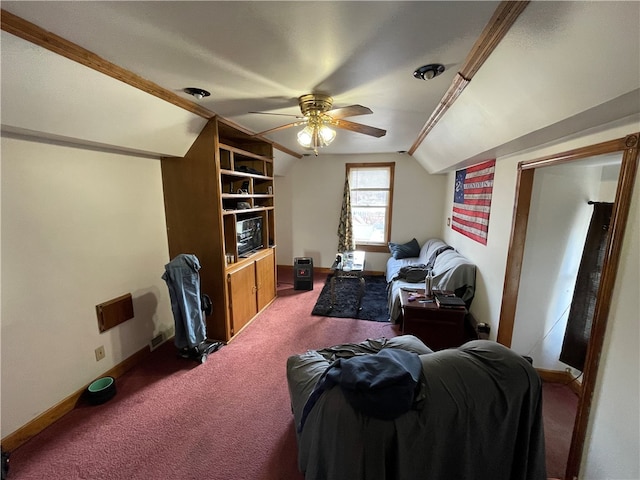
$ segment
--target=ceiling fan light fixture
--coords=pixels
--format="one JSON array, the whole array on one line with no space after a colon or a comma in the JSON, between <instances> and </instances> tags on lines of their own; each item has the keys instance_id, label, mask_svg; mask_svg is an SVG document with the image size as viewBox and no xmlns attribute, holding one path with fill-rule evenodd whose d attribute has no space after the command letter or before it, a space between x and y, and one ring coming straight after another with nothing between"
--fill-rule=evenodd
<instances>
[{"instance_id":1,"label":"ceiling fan light fixture","mask_svg":"<svg viewBox=\"0 0 640 480\"><path fill-rule=\"evenodd\" d=\"M202 98L210 96L210 92L207 91L203 89L195 87L188 87L182 90L189 95L191 95L198 100L201 100Z\"/></svg>"},{"instance_id":2,"label":"ceiling fan light fixture","mask_svg":"<svg viewBox=\"0 0 640 480\"><path fill-rule=\"evenodd\" d=\"M322 118L317 115L311 114L307 125L302 130L298 132L297 137L298 143L304 148L313 150L316 156L318 154L317 149L329 145L336 138L336 131L329 127Z\"/></svg>"},{"instance_id":3,"label":"ceiling fan light fixture","mask_svg":"<svg viewBox=\"0 0 640 480\"><path fill-rule=\"evenodd\" d=\"M319 132L321 138L325 145L328 145L335 139L336 135L336 131L330 128L326 125L322 125L324 126L320 127Z\"/></svg>"},{"instance_id":4,"label":"ceiling fan light fixture","mask_svg":"<svg viewBox=\"0 0 640 480\"><path fill-rule=\"evenodd\" d=\"M305 149L313 150L317 157L319 148L330 145L337 135L334 127L372 136L378 138L386 135L386 130L345 120L343 118L374 113L370 109L361 105L354 105L333 109L333 100L330 96L320 93L301 95L298 99L300 109L303 115L300 120L265 130L254 135L264 135L293 127L304 126L297 134L297 143ZM252 112L256 113L269 113L267 112Z\"/></svg>"},{"instance_id":5,"label":"ceiling fan light fixture","mask_svg":"<svg viewBox=\"0 0 640 480\"><path fill-rule=\"evenodd\" d=\"M432 79L441 74L445 71L444 65L440 64L429 64L421 67L415 70L413 74L415 78L423 80L428 80Z\"/></svg>"},{"instance_id":6,"label":"ceiling fan light fixture","mask_svg":"<svg viewBox=\"0 0 640 480\"><path fill-rule=\"evenodd\" d=\"M313 129L311 126L307 126L297 133L297 138L298 142L302 147L307 148L311 148L312 143L313 139Z\"/></svg>"}]
</instances>

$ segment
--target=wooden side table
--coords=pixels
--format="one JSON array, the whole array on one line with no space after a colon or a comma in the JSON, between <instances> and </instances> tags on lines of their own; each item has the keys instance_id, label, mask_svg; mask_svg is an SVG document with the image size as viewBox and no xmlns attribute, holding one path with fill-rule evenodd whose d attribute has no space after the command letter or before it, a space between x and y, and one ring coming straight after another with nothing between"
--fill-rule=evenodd
<instances>
[{"instance_id":1,"label":"wooden side table","mask_svg":"<svg viewBox=\"0 0 640 480\"><path fill-rule=\"evenodd\" d=\"M465 342L464 320L467 310L463 308L458 309L450 308L439 308L432 297L426 298L421 298L411 301L409 299L411 294L424 294L424 290L408 291L401 288L400 297L403 319L402 329L404 334L412 334L419 338L430 348L435 351L460 346Z\"/></svg>"}]
</instances>

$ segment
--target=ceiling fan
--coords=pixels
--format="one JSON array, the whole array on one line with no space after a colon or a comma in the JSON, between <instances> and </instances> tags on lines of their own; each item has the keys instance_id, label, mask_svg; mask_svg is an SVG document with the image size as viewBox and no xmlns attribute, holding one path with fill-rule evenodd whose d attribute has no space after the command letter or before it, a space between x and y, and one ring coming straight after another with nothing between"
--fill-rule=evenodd
<instances>
[{"instance_id":1,"label":"ceiling fan","mask_svg":"<svg viewBox=\"0 0 640 480\"><path fill-rule=\"evenodd\" d=\"M330 127L335 127L380 138L386 134L386 130L346 120L343 118L374 113L369 108L359 105L352 105L345 107L333 109L333 98L327 95L318 93L313 93L300 96L298 100L302 116L296 121L260 132L255 135L264 135L292 127L306 125L297 135L298 143L305 148L313 150L317 157L319 148L329 145L334 139L336 135L335 131ZM251 112L255 113L268 113L266 112Z\"/></svg>"}]
</instances>

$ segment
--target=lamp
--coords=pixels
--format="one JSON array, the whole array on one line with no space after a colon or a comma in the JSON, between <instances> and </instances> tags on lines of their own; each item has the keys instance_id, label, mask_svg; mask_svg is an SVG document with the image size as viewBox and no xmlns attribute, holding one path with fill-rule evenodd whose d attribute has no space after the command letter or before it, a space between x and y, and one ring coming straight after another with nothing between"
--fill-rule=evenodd
<instances>
[{"instance_id":1,"label":"lamp","mask_svg":"<svg viewBox=\"0 0 640 480\"><path fill-rule=\"evenodd\" d=\"M322 114L318 112L310 112L307 124L297 135L297 141L302 147L313 150L316 156L318 155L317 149L329 145L335 138L336 132L327 125L330 124L330 119L324 118Z\"/></svg>"},{"instance_id":2,"label":"lamp","mask_svg":"<svg viewBox=\"0 0 640 480\"><path fill-rule=\"evenodd\" d=\"M191 95L198 100L200 100L204 97L210 96L210 92L207 91L200 88L194 87L190 87L183 89L184 92Z\"/></svg>"},{"instance_id":3,"label":"lamp","mask_svg":"<svg viewBox=\"0 0 640 480\"><path fill-rule=\"evenodd\" d=\"M425 80L429 80L441 74L445 71L444 65L440 64L430 64L417 68L413 74L415 78Z\"/></svg>"}]
</instances>

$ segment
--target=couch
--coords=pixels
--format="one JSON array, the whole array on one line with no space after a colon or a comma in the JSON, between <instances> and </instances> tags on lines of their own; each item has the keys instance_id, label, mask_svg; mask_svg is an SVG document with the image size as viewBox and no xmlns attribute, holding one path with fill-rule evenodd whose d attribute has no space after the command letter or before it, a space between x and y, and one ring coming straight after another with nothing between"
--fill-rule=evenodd
<instances>
[{"instance_id":1,"label":"couch","mask_svg":"<svg viewBox=\"0 0 640 480\"><path fill-rule=\"evenodd\" d=\"M402 245L390 244L392 254L386 263L386 274L389 314L392 323L399 323L401 315L400 296L400 288L407 288L411 289L424 288L424 280L418 283L409 281L400 277L401 268L410 265L417 265L432 266L433 280L433 288L437 290L444 290L453 291L456 295L464 300L468 310L475 294L476 266L442 240L434 238L427 240L420 248L415 240ZM395 246L400 247L394 251Z\"/></svg>"},{"instance_id":2,"label":"couch","mask_svg":"<svg viewBox=\"0 0 640 480\"><path fill-rule=\"evenodd\" d=\"M474 340L457 348L433 352L415 336L404 335L389 339L370 339L360 343L338 345L291 356L287 362L287 379L298 444L298 465L307 480L413 480L418 479L441 480L462 479L485 480L546 480L545 455L540 377L528 361L502 345L486 340ZM369 385L364 377L356 382L358 389L349 389L354 382L339 383L318 393L318 387L338 363L342 365L342 375L346 376L348 362L366 362L376 360L386 349L405 356L412 362L418 362L419 370L409 403L405 403L405 395L392 383L376 383L381 373L376 370ZM395 396L399 400L386 411L379 408ZM384 371L387 360L380 360L373 366ZM355 372L371 372L369 368L354 367ZM407 376L403 375L399 381L405 387ZM365 407L373 401L370 411L384 414L370 413Z\"/></svg>"}]
</instances>

